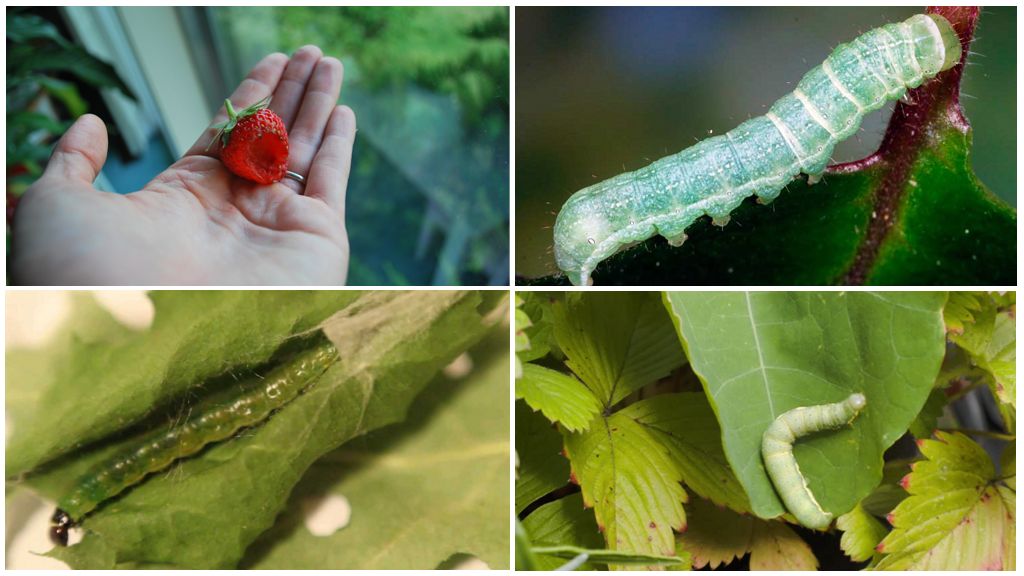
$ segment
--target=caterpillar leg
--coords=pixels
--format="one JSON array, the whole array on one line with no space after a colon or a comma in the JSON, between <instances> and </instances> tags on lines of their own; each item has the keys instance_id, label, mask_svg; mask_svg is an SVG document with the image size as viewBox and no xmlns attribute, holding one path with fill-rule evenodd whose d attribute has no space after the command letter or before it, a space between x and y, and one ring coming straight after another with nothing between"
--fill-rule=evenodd
<instances>
[{"instance_id":1,"label":"caterpillar leg","mask_svg":"<svg viewBox=\"0 0 1024 576\"><path fill-rule=\"evenodd\" d=\"M731 218L728 214L724 216L712 217L712 224L720 227L724 227L730 222Z\"/></svg>"},{"instance_id":2,"label":"caterpillar leg","mask_svg":"<svg viewBox=\"0 0 1024 576\"><path fill-rule=\"evenodd\" d=\"M808 174L808 178L807 181L809 185L813 185L818 183L823 177L824 171L815 173L811 174Z\"/></svg>"},{"instance_id":3,"label":"caterpillar leg","mask_svg":"<svg viewBox=\"0 0 1024 576\"><path fill-rule=\"evenodd\" d=\"M684 233L679 233L678 235L666 237L666 239L670 245L674 247L678 247L682 246L685 241L689 237Z\"/></svg>"},{"instance_id":4,"label":"caterpillar leg","mask_svg":"<svg viewBox=\"0 0 1024 576\"><path fill-rule=\"evenodd\" d=\"M67 546L68 540L68 530L76 524L66 512L58 507L51 519L50 538L54 544L62 546Z\"/></svg>"}]
</instances>

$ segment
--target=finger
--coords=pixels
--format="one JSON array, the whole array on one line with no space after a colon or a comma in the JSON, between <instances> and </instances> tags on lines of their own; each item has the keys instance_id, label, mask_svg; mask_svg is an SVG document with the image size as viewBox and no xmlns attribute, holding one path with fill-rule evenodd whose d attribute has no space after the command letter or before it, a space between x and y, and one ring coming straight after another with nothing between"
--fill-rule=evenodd
<instances>
[{"instance_id":1,"label":"finger","mask_svg":"<svg viewBox=\"0 0 1024 576\"><path fill-rule=\"evenodd\" d=\"M47 165L44 175L79 181L90 184L95 180L106 160L108 146L106 126L101 119L91 114L85 114L76 120L58 142Z\"/></svg>"},{"instance_id":2,"label":"finger","mask_svg":"<svg viewBox=\"0 0 1024 576\"><path fill-rule=\"evenodd\" d=\"M316 65L322 57L322 52L318 47L311 45L300 47L293 55L274 92L270 107L282 120L289 131L300 107L308 83Z\"/></svg>"},{"instance_id":3,"label":"finger","mask_svg":"<svg viewBox=\"0 0 1024 576\"><path fill-rule=\"evenodd\" d=\"M265 57L254 67L231 95L230 99L236 110L240 110L253 104L271 95L278 84L288 62L288 57L280 53L274 53ZM227 120L226 110L222 106L207 128L187 152L184 156L195 155L216 156L216 146L210 146L219 131L215 126Z\"/></svg>"},{"instance_id":4,"label":"finger","mask_svg":"<svg viewBox=\"0 0 1024 576\"><path fill-rule=\"evenodd\" d=\"M341 62L334 58L322 58L317 65L307 87L300 110L289 133L289 169L302 175L307 175L311 164L324 136L325 128L338 100L342 84L343 68Z\"/></svg>"},{"instance_id":5,"label":"finger","mask_svg":"<svg viewBox=\"0 0 1024 576\"><path fill-rule=\"evenodd\" d=\"M345 197L351 164L351 159L356 129L356 118L352 110L346 106L336 106L331 114L320 147L311 166L307 182L306 195L323 201L333 208L344 218Z\"/></svg>"}]
</instances>

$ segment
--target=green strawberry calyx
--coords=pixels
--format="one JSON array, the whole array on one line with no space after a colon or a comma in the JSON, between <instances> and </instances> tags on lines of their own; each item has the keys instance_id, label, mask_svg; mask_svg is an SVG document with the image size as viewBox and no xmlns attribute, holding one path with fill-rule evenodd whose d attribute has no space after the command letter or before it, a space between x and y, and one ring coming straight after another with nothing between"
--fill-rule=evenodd
<instances>
[{"instance_id":1,"label":"green strawberry calyx","mask_svg":"<svg viewBox=\"0 0 1024 576\"><path fill-rule=\"evenodd\" d=\"M258 112L260 110L268 107L271 100L270 96L261 100L238 112L237 113L229 98L225 100L225 108L228 114L228 120L214 126L218 131L217 135L210 141L210 146L219 139L223 148L227 146L231 132L236 126L239 121Z\"/></svg>"}]
</instances>

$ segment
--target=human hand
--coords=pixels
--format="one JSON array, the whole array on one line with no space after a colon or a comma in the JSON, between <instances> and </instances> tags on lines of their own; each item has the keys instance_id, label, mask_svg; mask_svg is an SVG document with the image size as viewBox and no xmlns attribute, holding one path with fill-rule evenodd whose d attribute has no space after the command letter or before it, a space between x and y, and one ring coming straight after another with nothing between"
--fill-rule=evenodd
<instances>
[{"instance_id":1,"label":"human hand","mask_svg":"<svg viewBox=\"0 0 1024 576\"><path fill-rule=\"evenodd\" d=\"M356 127L353 111L337 104L343 77L342 63L307 45L290 58L278 53L267 56L255 66L230 97L236 110L273 95L269 108L280 116L289 133L289 170L306 177L305 186L289 179L262 186L232 175L218 159L219 143L211 146L217 132L212 126L227 119L223 108L187 153L138 192L122 195L97 191L92 184L107 158L107 132L102 120L89 114L79 118L58 143L42 177L27 190L16 210L13 234L13 276L16 283L34 285L344 285L348 273L349 249L344 220L345 195Z\"/></svg>"}]
</instances>

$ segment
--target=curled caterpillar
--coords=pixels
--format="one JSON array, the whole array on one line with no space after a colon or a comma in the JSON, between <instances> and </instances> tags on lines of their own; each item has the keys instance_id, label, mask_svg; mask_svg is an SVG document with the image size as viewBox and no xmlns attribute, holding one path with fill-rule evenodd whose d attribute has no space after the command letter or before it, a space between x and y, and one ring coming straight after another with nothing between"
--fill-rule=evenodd
<instances>
[{"instance_id":1,"label":"curled caterpillar","mask_svg":"<svg viewBox=\"0 0 1024 576\"><path fill-rule=\"evenodd\" d=\"M864 116L960 62L961 44L950 23L940 15L918 14L901 23L888 24L863 34L851 42L839 45L822 64L806 74L792 93L779 99L766 115L750 119L724 135L706 139L693 146L633 172L624 173L576 192L564 203L554 226L554 251L557 264L575 285L590 285L593 269L602 261L627 246L660 234L676 247L686 239L685 230L700 217L708 214L716 225L725 226L731 212L752 194L762 203L772 202L797 174L806 173L812 183L822 176L835 145L856 133Z\"/></svg>"},{"instance_id":2,"label":"curled caterpillar","mask_svg":"<svg viewBox=\"0 0 1024 576\"><path fill-rule=\"evenodd\" d=\"M823 510L810 491L806 480L802 474L793 453L793 443L801 437L818 431L837 428L851 423L867 403L864 394L855 393L842 402L810 407L800 407L787 411L774 420L764 433L762 441L762 456L769 476L776 490L788 509L801 524L809 528L823 530L829 526L833 518L832 514Z\"/></svg>"},{"instance_id":3,"label":"curled caterpillar","mask_svg":"<svg viewBox=\"0 0 1024 576\"><path fill-rule=\"evenodd\" d=\"M148 475L166 468L175 461L195 454L209 444L230 438L241 429L259 424L298 395L329 368L338 357L336 348L327 340L300 353L259 380L257 385L244 388L242 394L221 399L190 414L186 420L166 429L154 430L93 467L77 480L74 488L60 500L51 521L50 538L56 544L66 547L69 530L102 503L141 481Z\"/></svg>"}]
</instances>

